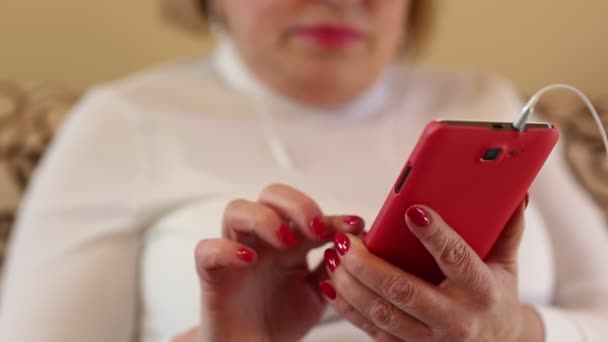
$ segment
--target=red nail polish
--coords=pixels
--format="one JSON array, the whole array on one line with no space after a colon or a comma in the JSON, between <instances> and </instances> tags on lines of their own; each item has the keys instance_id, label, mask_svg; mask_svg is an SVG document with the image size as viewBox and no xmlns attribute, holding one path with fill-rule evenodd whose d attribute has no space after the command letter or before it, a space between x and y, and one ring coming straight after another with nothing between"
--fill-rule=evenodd
<instances>
[{"instance_id":1,"label":"red nail polish","mask_svg":"<svg viewBox=\"0 0 608 342\"><path fill-rule=\"evenodd\" d=\"M241 249L237 250L237 256L242 260L248 263L252 262L254 261L256 257L256 253L252 250L245 248L239 248Z\"/></svg>"},{"instance_id":2,"label":"red nail polish","mask_svg":"<svg viewBox=\"0 0 608 342\"><path fill-rule=\"evenodd\" d=\"M344 222L353 228L353 230L360 229L361 229L365 226L365 222L364 221L361 217L355 216L345 216L343 220Z\"/></svg>"},{"instance_id":3,"label":"red nail polish","mask_svg":"<svg viewBox=\"0 0 608 342\"><path fill-rule=\"evenodd\" d=\"M293 230L289 228L286 224L282 224L279 229L277 234L280 241L286 246L290 248L296 247L299 243L298 237L297 236Z\"/></svg>"},{"instance_id":4,"label":"red nail polish","mask_svg":"<svg viewBox=\"0 0 608 342\"><path fill-rule=\"evenodd\" d=\"M340 255L345 255L349 249L350 247L350 241L349 237L345 234L341 232L339 232L335 234L334 239L335 248Z\"/></svg>"},{"instance_id":5,"label":"red nail polish","mask_svg":"<svg viewBox=\"0 0 608 342\"><path fill-rule=\"evenodd\" d=\"M429 214L421 208L419 207L411 207L407 212L406 214L409 218L416 226L421 227L427 227L430 225L431 221Z\"/></svg>"},{"instance_id":6,"label":"red nail polish","mask_svg":"<svg viewBox=\"0 0 608 342\"><path fill-rule=\"evenodd\" d=\"M330 232L322 217L318 216L314 218L313 218L310 224L310 227L312 231L319 239L324 240L328 239L330 235Z\"/></svg>"},{"instance_id":7,"label":"red nail polish","mask_svg":"<svg viewBox=\"0 0 608 342\"><path fill-rule=\"evenodd\" d=\"M331 300L335 300L337 295L335 289L327 282L323 282L319 283L319 288L320 290L327 298Z\"/></svg>"},{"instance_id":8,"label":"red nail polish","mask_svg":"<svg viewBox=\"0 0 608 342\"><path fill-rule=\"evenodd\" d=\"M327 249L324 254L326 266L329 268L331 272L333 272L337 269L340 264L340 260L338 255L334 249Z\"/></svg>"}]
</instances>

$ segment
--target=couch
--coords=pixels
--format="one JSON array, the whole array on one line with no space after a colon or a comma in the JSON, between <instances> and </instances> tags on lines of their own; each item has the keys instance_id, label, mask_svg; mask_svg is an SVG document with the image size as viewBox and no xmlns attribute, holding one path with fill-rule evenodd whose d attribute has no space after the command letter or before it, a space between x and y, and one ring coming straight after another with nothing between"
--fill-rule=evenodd
<instances>
[{"instance_id":1,"label":"couch","mask_svg":"<svg viewBox=\"0 0 608 342\"><path fill-rule=\"evenodd\" d=\"M15 214L35 167L42 156L48 144L59 128L65 115L78 98L77 93L51 83L18 84L11 82L0 82L0 268L3 262L9 235L15 218Z\"/></svg>"},{"instance_id":2,"label":"couch","mask_svg":"<svg viewBox=\"0 0 608 342\"><path fill-rule=\"evenodd\" d=\"M0 268L3 261L15 214L31 176L50 141L59 128L66 114L79 97L78 93L50 83L20 84L9 82L0 82ZM538 108L560 127L565 145L565 154L570 166L581 183L591 194L597 203L604 211L608 218L608 165L598 131L586 108L574 101L570 104L560 104L557 108L546 103ZM608 122L608 102L597 101L596 105L602 114L604 122Z\"/></svg>"}]
</instances>

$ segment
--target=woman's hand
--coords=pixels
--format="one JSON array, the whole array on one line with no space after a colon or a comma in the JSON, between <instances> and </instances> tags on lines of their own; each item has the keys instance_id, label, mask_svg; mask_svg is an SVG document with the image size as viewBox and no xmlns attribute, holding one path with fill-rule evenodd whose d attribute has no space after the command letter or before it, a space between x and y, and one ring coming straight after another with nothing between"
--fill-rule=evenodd
<instances>
[{"instance_id":1,"label":"woman's hand","mask_svg":"<svg viewBox=\"0 0 608 342\"><path fill-rule=\"evenodd\" d=\"M331 272L330 281L320 285L333 307L347 319L376 339L383 341L542 341L542 327L540 319L532 309L519 303L517 287L517 252L524 226L523 215L525 208L523 203L514 214L485 263L477 255L432 209L421 206L412 207L407 211L406 220L409 227L434 257L447 279L438 286L432 285L387 263L370 253L359 239L345 234L335 234L335 249L326 250L326 263Z\"/></svg>"},{"instance_id":2,"label":"woman's hand","mask_svg":"<svg viewBox=\"0 0 608 342\"><path fill-rule=\"evenodd\" d=\"M196 248L196 262L201 288L202 323L200 327L175 340L180 341L200 340L211 341L290 341L301 339L319 320L326 307L326 302L319 291L318 282L328 277L323 263L311 272L307 266L306 255L313 248L319 247L331 240L335 232L357 234L364 229L363 219L353 216L324 216L316 203L306 195L286 185L275 184L266 188L256 202L241 200L232 201L225 209L223 223L223 238L214 240L202 240Z\"/></svg>"}]
</instances>

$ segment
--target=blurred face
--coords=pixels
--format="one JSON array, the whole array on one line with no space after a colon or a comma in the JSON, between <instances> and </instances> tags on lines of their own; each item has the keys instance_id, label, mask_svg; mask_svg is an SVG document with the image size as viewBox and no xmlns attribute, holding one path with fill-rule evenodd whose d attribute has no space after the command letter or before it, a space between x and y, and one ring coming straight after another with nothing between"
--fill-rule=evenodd
<instances>
[{"instance_id":1,"label":"blurred face","mask_svg":"<svg viewBox=\"0 0 608 342\"><path fill-rule=\"evenodd\" d=\"M395 58L403 41L410 0L218 0L211 2L212 11L224 22L244 61L256 76L282 94L304 103L329 106L349 101L370 87Z\"/></svg>"}]
</instances>

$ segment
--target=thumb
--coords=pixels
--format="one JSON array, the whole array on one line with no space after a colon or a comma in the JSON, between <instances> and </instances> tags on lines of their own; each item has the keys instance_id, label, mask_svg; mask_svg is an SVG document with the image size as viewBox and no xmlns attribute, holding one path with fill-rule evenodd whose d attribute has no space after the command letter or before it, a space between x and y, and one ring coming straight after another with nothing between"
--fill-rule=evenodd
<instances>
[{"instance_id":1,"label":"thumb","mask_svg":"<svg viewBox=\"0 0 608 342\"><path fill-rule=\"evenodd\" d=\"M527 204L527 194L526 199L519 205L505 227L495 244L490 253L486 259L486 264L497 264L511 271L516 271L517 263L517 255L523 234L525 225L524 220L524 215Z\"/></svg>"}]
</instances>

